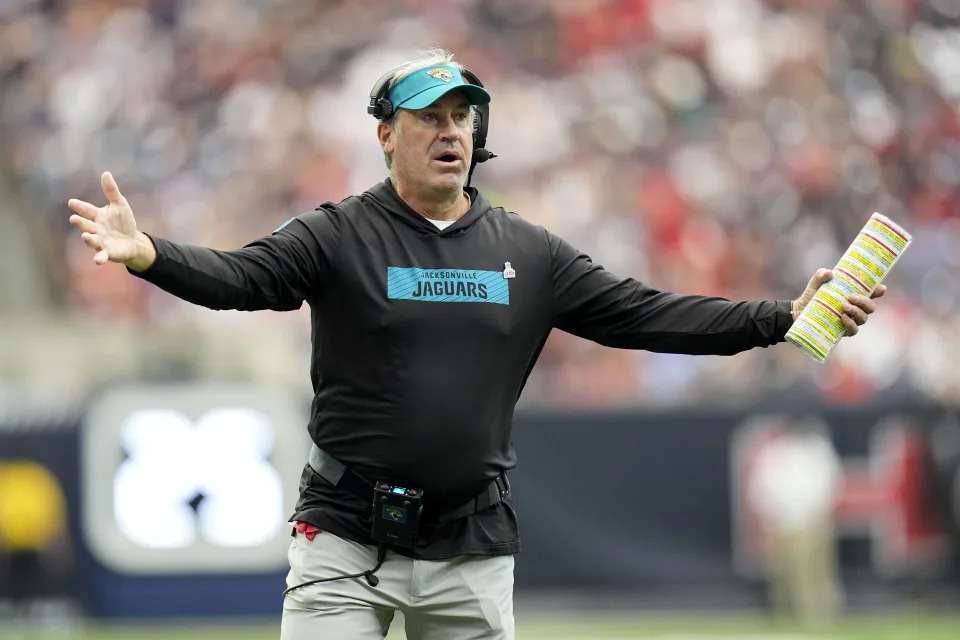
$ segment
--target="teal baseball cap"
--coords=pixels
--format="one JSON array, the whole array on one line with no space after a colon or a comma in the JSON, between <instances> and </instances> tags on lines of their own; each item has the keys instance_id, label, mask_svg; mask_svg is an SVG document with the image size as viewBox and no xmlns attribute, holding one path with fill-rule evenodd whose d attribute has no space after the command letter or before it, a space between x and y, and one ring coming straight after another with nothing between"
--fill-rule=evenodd
<instances>
[{"instance_id":1,"label":"teal baseball cap","mask_svg":"<svg viewBox=\"0 0 960 640\"><path fill-rule=\"evenodd\" d=\"M482 105L490 102L491 96L484 88L466 81L460 71L455 67L447 65L438 65L424 68L413 72L398 82L389 92L389 98L394 110L402 108L411 110L424 109L449 92L456 90L460 91L470 105Z\"/></svg>"}]
</instances>

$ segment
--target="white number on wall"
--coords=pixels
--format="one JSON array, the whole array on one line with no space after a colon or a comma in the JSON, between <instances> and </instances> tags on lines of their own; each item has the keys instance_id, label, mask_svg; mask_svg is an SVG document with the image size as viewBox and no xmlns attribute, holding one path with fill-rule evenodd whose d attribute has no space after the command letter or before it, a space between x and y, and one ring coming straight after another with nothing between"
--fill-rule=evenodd
<instances>
[{"instance_id":1,"label":"white number on wall","mask_svg":"<svg viewBox=\"0 0 960 640\"><path fill-rule=\"evenodd\" d=\"M114 509L118 526L128 538L146 548L180 548L194 543L198 536L213 544L230 547L254 546L270 539L284 522L282 481L276 470L267 459L273 444L273 427L264 415L246 408L218 408L205 413L195 422L180 412L166 409L146 409L133 412L122 425L122 446L128 457L117 469L114 480Z\"/></svg>"}]
</instances>

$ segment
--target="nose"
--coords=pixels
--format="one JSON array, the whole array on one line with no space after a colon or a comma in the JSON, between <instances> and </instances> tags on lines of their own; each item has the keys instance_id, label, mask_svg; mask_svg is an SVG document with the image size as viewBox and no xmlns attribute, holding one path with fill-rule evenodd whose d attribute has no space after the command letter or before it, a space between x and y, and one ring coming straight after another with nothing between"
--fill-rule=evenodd
<instances>
[{"instance_id":1,"label":"nose","mask_svg":"<svg viewBox=\"0 0 960 640\"><path fill-rule=\"evenodd\" d=\"M454 118L450 117L446 117L443 122L443 125L440 129L439 135L441 140L446 141L456 141L459 137L459 131Z\"/></svg>"}]
</instances>

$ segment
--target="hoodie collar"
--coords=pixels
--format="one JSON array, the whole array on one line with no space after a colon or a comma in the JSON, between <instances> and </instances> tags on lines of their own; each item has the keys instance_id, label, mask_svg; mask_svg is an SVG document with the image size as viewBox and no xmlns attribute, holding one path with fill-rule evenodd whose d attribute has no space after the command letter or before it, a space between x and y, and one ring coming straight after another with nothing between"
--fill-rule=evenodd
<instances>
[{"instance_id":1,"label":"hoodie collar","mask_svg":"<svg viewBox=\"0 0 960 640\"><path fill-rule=\"evenodd\" d=\"M442 230L437 227L425 217L410 207L397 193L389 178L375 185L365 193L371 197L389 213L399 218L412 227L419 231L433 235L452 236L458 236L467 233L477 220L491 208L489 202L473 187L464 188L471 201L471 205L467 212L453 224Z\"/></svg>"}]
</instances>

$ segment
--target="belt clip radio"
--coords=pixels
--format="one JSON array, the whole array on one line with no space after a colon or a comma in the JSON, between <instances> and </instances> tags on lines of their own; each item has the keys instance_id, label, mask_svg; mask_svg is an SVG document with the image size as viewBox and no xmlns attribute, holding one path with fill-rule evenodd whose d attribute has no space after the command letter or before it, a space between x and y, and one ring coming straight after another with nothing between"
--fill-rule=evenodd
<instances>
[{"instance_id":1,"label":"belt clip radio","mask_svg":"<svg viewBox=\"0 0 960 640\"><path fill-rule=\"evenodd\" d=\"M377 481L374 486L372 522L372 537L375 542L410 548L414 547L416 543L422 507L423 491L419 489L411 489L395 485L386 481Z\"/></svg>"}]
</instances>

